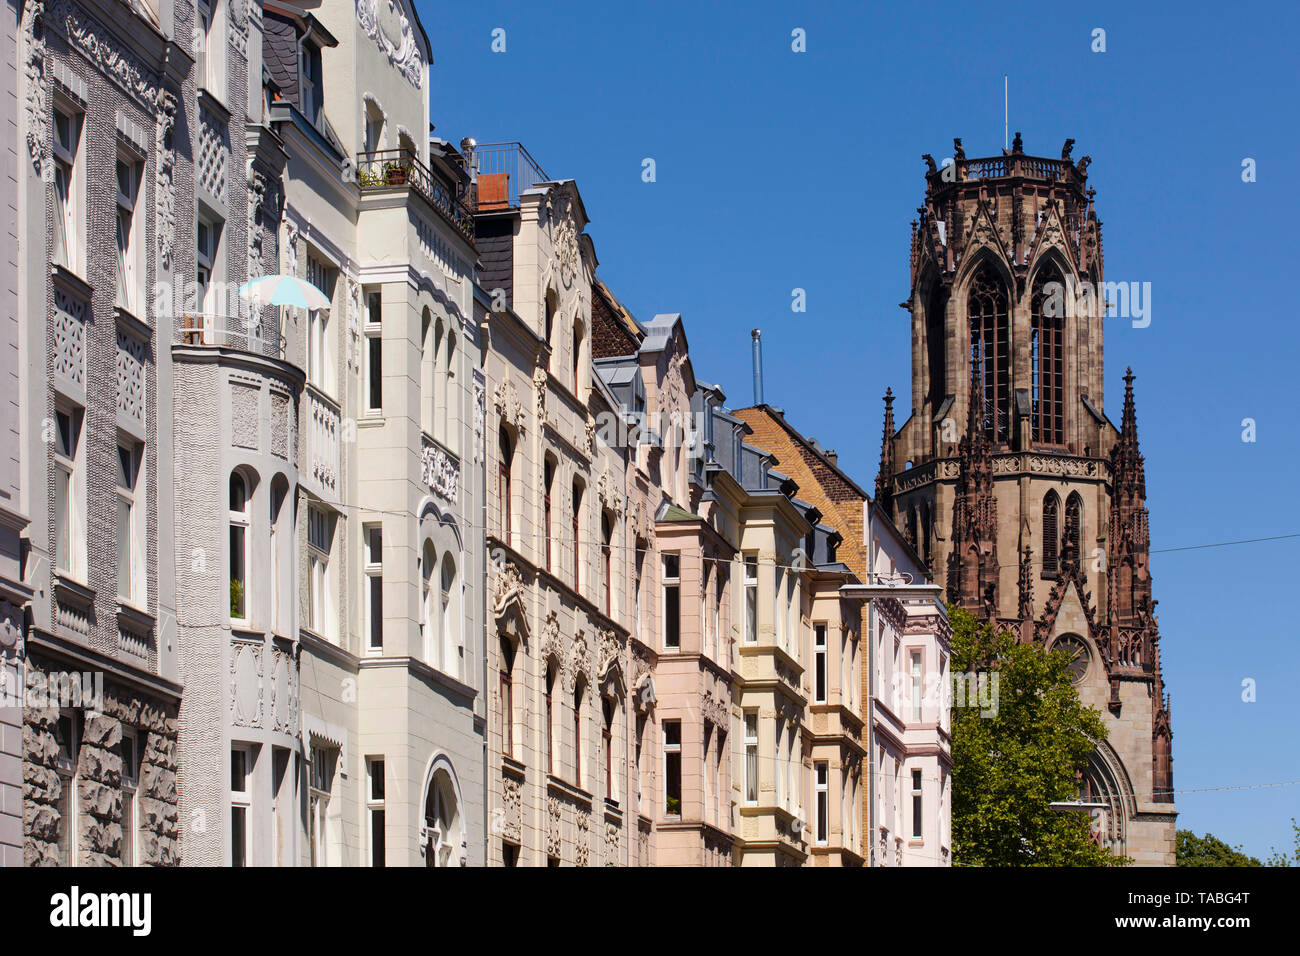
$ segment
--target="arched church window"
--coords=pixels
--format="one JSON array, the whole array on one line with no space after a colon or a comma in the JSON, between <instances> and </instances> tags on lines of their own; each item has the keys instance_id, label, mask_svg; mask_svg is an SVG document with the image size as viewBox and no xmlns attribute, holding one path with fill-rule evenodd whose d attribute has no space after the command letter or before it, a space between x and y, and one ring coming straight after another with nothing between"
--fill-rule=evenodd
<instances>
[{"instance_id":1,"label":"arched church window","mask_svg":"<svg viewBox=\"0 0 1300 956\"><path fill-rule=\"evenodd\" d=\"M1081 522L1082 518L1082 501L1078 493L1072 493L1067 500L1065 512L1065 520L1061 546L1061 555L1063 566L1068 568L1077 567L1080 559Z\"/></svg>"},{"instance_id":2,"label":"arched church window","mask_svg":"<svg viewBox=\"0 0 1300 956\"><path fill-rule=\"evenodd\" d=\"M1032 319L1031 336L1032 407L1031 416L1033 441L1054 444L1064 444L1064 367L1063 350L1064 328L1064 298L1059 290L1063 285L1059 272L1053 265L1041 270L1035 280L1031 306ZM1048 288L1054 283L1055 289Z\"/></svg>"},{"instance_id":3,"label":"arched church window","mask_svg":"<svg viewBox=\"0 0 1300 956\"><path fill-rule=\"evenodd\" d=\"M947 393L946 370L947 357L946 353L945 318L947 302L947 295L940 283L935 282L930 294L926 307L925 321L929 384L928 397L932 412L942 404Z\"/></svg>"},{"instance_id":4,"label":"arched church window","mask_svg":"<svg viewBox=\"0 0 1300 956\"><path fill-rule=\"evenodd\" d=\"M1044 499L1042 510L1042 540L1043 574L1047 576L1055 576L1059 571L1059 527L1058 523L1059 507L1059 496L1052 490Z\"/></svg>"},{"instance_id":5,"label":"arched church window","mask_svg":"<svg viewBox=\"0 0 1300 956\"><path fill-rule=\"evenodd\" d=\"M968 311L970 330L970 374L981 402L980 414L985 436L992 441L1007 441L1009 433L1010 382L1008 318L1008 293L1005 285L990 266L986 265L979 269L971 283L968 295Z\"/></svg>"}]
</instances>

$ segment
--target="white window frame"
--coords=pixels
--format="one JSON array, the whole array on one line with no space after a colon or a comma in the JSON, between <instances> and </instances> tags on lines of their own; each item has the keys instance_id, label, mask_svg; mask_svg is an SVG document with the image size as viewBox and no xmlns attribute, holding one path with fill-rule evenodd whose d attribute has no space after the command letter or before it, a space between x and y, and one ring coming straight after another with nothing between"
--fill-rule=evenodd
<instances>
[{"instance_id":1,"label":"white window frame","mask_svg":"<svg viewBox=\"0 0 1300 956\"><path fill-rule=\"evenodd\" d=\"M118 480L115 485L116 503L118 511L115 527L115 545L118 563L117 597L121 601L139 608L145 603L146 577L144 553L143 508L137 506L144 498L141 477L143 470L143 444L120 435L117 443L118 457ZM126 588L123 588L122 573L123 565L126 571Z\"/></svg>"},{"instance_id":2,"label":"white window frame","mask_svg":"<svg viewBox=\"0 0 1300 956\"><path fill-rule=\"evenodd\" d=\"M924 676L923 659L923 651L918 648L910 648L909 653L910 707L910 717L913 722L921 721L923 714L923 680Z\"/></svg>"},{"instance_id":3,"label":"white window frame","mask_svg":"<svg viewBox=\"0 0 1300 956\"><path fill-rule=\"evenodd\" d=\"M748 806L757 805L760 793L759 752L759 715L756 709L744 710L743 718L744 734L745 790L743 796L743 803Z\"/></svg>"},{"instance_id":4,"label":"white window frame","mask_svg":"<svg viewBox=\"0 0 1300 956\"><path fill-rule=\"evenodd\" d=\"M59 822L61 842L66 842L66 856L60 858L61 865L76 868L79 864L79 815L80 811L78 793L79 767L79 754L83 729L81 725L82 716L80 712L72 710L61 710L58 716L59 725L66 720L68 733L68 757L64 757L61 750L56 749L55 770L60 779L60 798L63 802Z\"/></svg>"},{"instance_id":5,"label":"white window frame","mask_svg":"<svg viewBox=\"0 0 1300 956\"><path fill-rule=\"evenodd\" d=\"M231 815L230 820L231 854L230 865L235 866L235 848L234 819L238 810L242 816L244 835L243 862L241 866L252 866L253 834L253 799L251 783L256 765L256 748L250 744L236 742L231 744L230 755L230 793ZM235 789L235 769L236 754L242 755L242 789Z\"/></svg>"},{"instance_id":6,"label":"white window frame","mask_svg":"<svg viewBox=\"0 0 1300 956\"><path fill-rule=\"evenodd\" d=\"M233 606L227 605L232 624L247 626L252 620L252 590L250 577L252 526L252 508L253 488L248 475L240 469L233 469L230 474L231 482L237 477L242 485L244 493L243 510L228 509L228 545L232 550L229 563L233 566L233 532L237 529L242 532L242 576L241 580L242 594L242 615L236 615ZM232 568L228 568L228 575L229 587L233 588L234 577L229 572Z\"/></svg>"},{"instance_id":7,"label":"white window frame","mask_svg":"<svg viewBox=\"0 0 1300 956\"><path fill-rule=\"evenodd\" d=\"M330 809L333 798L334 783L337 776L339 751L335 748L313 744L310 749L310 757L308 787L308 822L307 833L309 849L309 866L321 867L338 865L341 861L334 861L331 854L333 825Z\"/></svg>"},{"instance_id":8,"label":"white window frame","mask_svg":"<svg viewBox=\"0 0 1300 956\"><path fill-rule=\"evenodd\" d=\"M813 834L815 843L821 847L829 844L829 763L825 761L819 761L814 764L814 783L815 787L814 806L814 825Z\"/></svg>"},{"instance_id":9,"label":"white window frame","mask_svg":"<svg viewBox=\"0 0 1300 956\"><path fill-rule=\"evenodd\" d=\"M137 156L125 150L118 150L115 164L115 240L118 249L117 306L138 317L143 315L143 285L144 271L141 252L142 217L135 215L144 165Z\"/></svg>"},{"instance_id":10,"label":"white window frame","mask_svg":"<svg viewBox=\"0 0 1300 956\"><path fill-rule=\"evenodd\" d=\"M685 789L685 774L683 741L684 722L679 719L662 721L663 751L663 804L661 808L663 815L667 817L684 818ZM679 788L679 806L676 815L670 812L667 804L668 796L668 759L670 754L676 754L678 758ZM678 730L678 742L674 744L668 742L667 728L670 723L676 725Z\"/></svg>"},{"instance_id":11,"label":"white window frame","mask_svg":"<svg viewBox=\"0 0 1300 956\"><path fill-rule=\"evenodd\" d=\"M224 220L201 207L196 218L195 237L196 259L196 310L205 317L204 326L208 325L206 317L218 315L218 306L222 304L215 301L216 291L215 285L219 278L220 255L224 230Z\"/></svg>"},{"instance_id":12,"label":"white window frame","mask_svg":"<svg viewBox=\"0 0 1300 956\"><path fill-rule=\"evenodd\" d=\"M51 450L55 473L55 535L54 546L56 570L83 582L86 575L86 505L83 432L85 423L84 410L70 404L59 403L56 407L53 442Z\"/></svg>"},{"instance_id":13,"label":"white window frame","mask_svg":"<svg viewBox=\"0 0 1300 956\"><path fill-rule=\"evenodd\" d=\"M455 600L459 579L451 551L444 553L439 565L438 574L438 609L440 624L442 651L442 672L461 680L462 672L463 643L460 626L452 626L456 624L463 625L463 620L458 617L453 621L453 610L457 605ZM448 567L452 568L450 581L446 580Z\"/></svg>"},{"instance_id":14,"label":"white window frame","mask_svg":"<svg viewBox=\"0 0 1300 956\"><path fill-rule=\"evenodd\" d=\"M714 574L709 557L700 552L702 586L701 591L700 618L700 627L702 638L702 649L705 656L712 657L712 640L710 614Z\"/></svg>"},{"instance_id":15,"label":"white window frame","mask_svg":"<svg viewBox=\"0 0 1300 956\"><path fill-rule=\"evenodd\" d=\"M382 291L377 288L367 288L363 290L365 315L364 333L365 351L365 360L363 364L363 397L365 412L370 415L382 414L383 406L382 384L383 376ZM377 405L373 400L373 393L375 386L374 375L376 362L378 363L379 383L379 401Z\"/></svg>"},{"instance_id":16,"label":"white window frame","mask_svg":"<svg viewBox=\"0 0 1300 956\"><path fill-rule=\"evenodd\" d=\"M367 781L366 801L367 813L367 841L369 865L373 867L386 865L385 763L385 758L381 755L366 757ZM376 862L376 846L375 842L376 814L384 814L382 831L385 841L383 849L384 863ZM376 796L375 785L377 779L380 785L378 796Z\"/></svg>"},{"instance_id":17,"label":"white window frame","mask_svg":"<svg viewBox=\"0 0 1300 956\"><path fill-rule=\"evenodd\" d=\"M923 770L912 768L911 773L912 818L911 840L917 842L924 842L923 777Z\"/></svg>"},{"instance_id":18,"label":"white window frame","mask_svg":"<svg viewBox=\"0 0 1300 956\"><path fill-rule=\"evenodd\" d=\"M783 741L785 737L785 720L779 717L774 720L775 736L774 760L775 772L775 797L777 806L785 806L786 771L783 747Z\"/></svg>"},{"instance_id":19,"label":"white window frame","mask_svg":"<svg viewBox=\"0 0 1300 956\"><path fill-rule=\"evenodd\" d=\"M756 554L746 554L743 559L744 573L743 603L744 625L744 644L756 644L758 640L758 562Z\"/></svg>"},{"instance_id":20,"label":"white window frame","mask_svg":"<svg viewBox=\"0 0 1300 956\"><path fill-rule=\"evenodd\" d=\"M309 629L331 641L335 639L335 617L333 605L333 574L331 558L332 546L335 533L335 517L328 509L314 503L308 503L308 594Z\"/></svg>"},{"instance_id":21,"label":"white window frame","mask_svg":"<svg viewBox=\"0 0 1300 956\"><path fill-rule=\"evenodd\" d=\"M139 812L138 789L142 755L139 748L140 736L135 728L123 726L120 748L122 763L121 777L122 795L122 831L120 857L123 866L138 866L138 818Z\"/></svg>"},{"instance_id":22,"label":"white window frame","mask_svg":"<svg viewBox=\"0 0 1300 956\"><path fill-rule=\"evenodd\" d=\"M773 592L773 621L775 632L776 645L786 650L786 615L783 611L783 601L785 594L785 573L778 561L774 561L775 586Z\"/></svg>"},{"instance_id":23,"label":"white window frame","mask_svg":"<svg viewBox=\"0 0 1300 956\"><path fill-rule=\"evenodd\" d=\"M661 647L665 650L680 651L682 634L681 623L681 601L682 597L681 578L681 552L665 552L661 554L660 601ZM675 588L677 596L677 610L676 621L677 631L675 644L669 644L668 594L670 588ZM670 559L676 562L677 570L675 575L670 575L668 565Z\"/></svg>"},{"instance_id":24,"label":"white window frame","mask_svg":"<svg viewBox=\"0 0 1300 956\"><path fill-rule=\"evenodd\" d=\"M827 656L828 652L827 641L827 625L823 623L816 623L813 627L814 636L813 687L815 703L823 704L827 702L829 695L829 676ZM818 687L819 679L822 686Z\"/></svg>"},{"instance_id":25,"label":"white window frame","mask_svg":"<svg viewBox=\"0 0 1300 956\"><path fill-rule=\"evenodd\" d=\"M51 184L54 190L54 236L53 261L82 276L85 271L85 234L82 215L84 190L82 179L81 149L84 129L84 113L57 100L54 110L52 145L54 177ZM59 134L60 118L68 122L68 135L66 140ZM63 182L61 194L59 183L60 174Z\"/></svg>"},{"instance_id":26,"label":"white window frame","mask_svg":"<svg viewBox=\"0 0 1300 956\"><path fill-rule=\"evenodd\" d=\"M383 560L382 523L376 522L363 524L363 573L365 584L363 607L365 631L365 651L369 654L383 654ZM377 609L379 613L377 632L375 614ZM378 592L378 606L376 609L376 588Z\"/></svg>"},{"instance_id":27,"label":"white window frame","mask_svg":"<svg viewBox=\"0 0 1300 956\"><path fill-rule=\"evenodd\" d=\"M306 354L308 382L323 392L332 395L334 386L334 369L330 310L310 309L307 318L307 343ZM306 255L306 280L328 296L332 295L338 269L314 250L309 250Z\"/></svg>"}]
</instances>

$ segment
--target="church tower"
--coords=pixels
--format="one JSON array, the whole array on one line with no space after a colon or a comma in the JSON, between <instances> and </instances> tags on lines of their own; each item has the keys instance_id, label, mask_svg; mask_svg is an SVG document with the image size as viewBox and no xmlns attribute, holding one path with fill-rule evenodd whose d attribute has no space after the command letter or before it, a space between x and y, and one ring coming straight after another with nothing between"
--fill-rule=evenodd
<instances>
[{"instance_id":1,"label":"church tower","mask_svg":"<svg viewBox=\"0 0 1300 956\"><path fill-rule=\"evenodd\" d=\"M1026 155L1018 132L1012 148L995 157L967 160L959 138L954 141L954 159L939 167L927 153L926 200L912 224L909 309L912 323L912 415L895 432L891 393L887 395L877 496L944 588L947 601L1027 640L1070 651L1081 699L1102 713L1110 732L1081 783L1081 797L1106 807L1094 815L1097 839L1141 864L1174 865L1174 816L1169 698L1164 691L1150 574L1144 463L1139 449L1132 372L1128 371L1120 427L1104 412L1103 359L1104 286L1101 227L1086 176L1090 158L1072 159L1073 140L1066 140L1059 159Z\"/></svg>"}]
</instances>

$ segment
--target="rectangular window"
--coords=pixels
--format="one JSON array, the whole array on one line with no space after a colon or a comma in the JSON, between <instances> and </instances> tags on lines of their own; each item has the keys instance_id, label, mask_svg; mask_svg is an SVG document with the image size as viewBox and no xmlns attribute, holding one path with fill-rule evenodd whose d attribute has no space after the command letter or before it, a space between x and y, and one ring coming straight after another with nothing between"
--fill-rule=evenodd
<instances>
[{"instance_id":1,"label":"rectangular window","mask_svg":"<svg viewBox=\"0 0 1300 956\"><path fill-rule=\"evenodd\" d=\"M921 839L923 830L922 791L922 770L916 769L911 772L912 786L912 839Z\"/></svg>"},{"instance_id":2,"label":"rectangular window","mask_svg":"<svg viewBox=\"0 0 1300 956\"><path fill-rule=\"evenodd\" d=\"M140 757L137 732L132 728L123 727L120 745L122 797L121 840L120 858L123 866L134 866L137 856L136 849L138 825L137 820L137 794L139 781Z\"/></svg>"},{"instance_id":3,"label":"rectangular window","mask_svg":"<svg viewBox=\"0 0 1300 956\"><path fill-rule=\"evenodd\" d=\"M366 295L366 322L365 337L367 353L366 373L367 379L367 408L371 411L378 411L382 409L382 348L383 342L381 321L382 317L382 297L379 291L368 291Z\"/></svg>"},{"instance_id":4,"label":"rectangular window","mask_svg":"<svg viewBox=\"0 0 1300 956\"><path fill-rule=\"evenodd\" d=\"M83 417L81 409L56 410L55 444L53 449L55 518L55 558L57 570L74 575L81 573L85 556L84 503L80 488L79 463L81 459L80 436Z\"/></svg>"},{"instance_id":5,"label":"rectangular window","mask_svg":"<svg viewBox=\"0 0 1300 956\"><path fill-rule=\"evenodd\" d=\"M367 808L369 817L370 863L371 867L384 867L386 846L385 835L385 760L381 757L367 757L368 781Z\"/></svg>"},{"instance_id":6,"label":"rectangular window","mask_svg":"<svg viewBox=\"0 0 1300 956\"><path fill-rule=\"evenodd\" d=\"M314 505L308 505L308 628L325 637L333 638L333 611L331 589L330 558L335 520L327 510Z\"/></svg>"},{"instance_id":7,"label":"rectangular window","mask_svg":"<svg viewBox=\"0 0 1300 956\"><path fill-rule=\"evenodd\" d=\"M306 354L308 383L328 392L333 385L333 372L330 339L330 310L318 309L308 312L308 337ZM338 271L316 255L308 254L306 258L306 280L332 300Z\"/></svg>"},{"instance_id":8,"label":"rectangular window","mask_svg":"<svg viewBox=\"0 0 1300 956\"><path fill-rule=\"evenodd\" d=\"M291 864L291 841L296 813L293 778L288 772L291 756L290 749L281 747L272 747L272 832L271 851L273 855L272 866L287 866ZM298 760L296 753L292 759Z\"/></svg>"},{"instance_id":9,"label":"rectangular window","mask_svg":"<svg viewBox=\"0 0 1300 956\"><path fill-rule=\"evenodd\" d=\"M77 794L79 775L79 751L81 742L83 714L79 712L61 712L55 725L56 749L56 772L59 778L59 794L55 801L55 808L58 818L57 852L60 865L65 867L78 866L79 803Z\"/></svg>"},{"instance_id":10,"label":"rectangular window","mask_svg":"<svg viewBox=\"0 0 1300 956\"><path fill-rule=\"evenodd\" d=\"M500 720L502 736L502 753L513 758L514 718L512 670L514 653L514 646L503 636L501 642L501 658L499 694L500 704Z\"/></svg>"},{"instance_id":11,"label":"rectangular window","mask_svg":"<svg viewBox=\"0 0 1300 956\"><path fill-rule=\"evenodd\" d=\"M665 813L670 816L680 816L682 812L682 762L681 725L680 721L663 721L664 741L665 787Z\"/></svg>"},{"instance_id":12,"label":"rectangular window","mask_svg":"<svg viewBox=\"0 0 1300 956\"><path fill-rule=\"evenodd\" d=\"M756 555L746 555L744 559L744 585L745 619L744 641L748 644L756 643L758 630L758 568Z\"/></svg>"},{"instance_id":13,"label":"rectangular window","mask_svg":"<svg viewBox=\"0 0 1300 956\"><path fill-rule=\"evenodd\" d=\"M668 649L680 649L680 558L678 554L664 554L662 560L662 596L663 646Z\"/></svg>"},{"instance_id":14,"label":"rectangular window","mask_svg":"<svg viewBox=\"0 0 1300 956\"><path fill-rule=\"evenodd\" d=\"M253 767L252 749L242 745L233 745L230 752L231 830L231 867L241 867L250 866L252 834L251 830L252 800L250 787Z\"/></svg>"},{"instance_id":15,"label":"rectangular window","mask_svg":"<svg viewBox=\"0 0 1300 956\"><path fill-rule=\"evenodd\" d=\"M546 765L548 773L554 773L554 689L556 678L556 670L554 666L548 663L544 698L546 745Z\"/></svg>"},{"instance_id":16,"label":"rectangular window","mask_svg":"<svg viewBox=\"0 0 1300 956\"><path fill-rule=\"evenodd\" d=\"M609 697L602 697L602 739L603 761L606 784L606 800L611 803L616 803L615 777L613 759L613 730L616 711L614 700Z\"/></svg>"},{"instance_id":17,"label":"rectangular window","mask_svg":"<svg viewBox=\"0 0 1300 956\"><path fill-rule=\"evenodd\" d=\"M574 785L582 789L584 779L583 756L583 689L580 685L575 692L573 703L574 776Z\"/></svg>"},{"instance_id":18,"label":"rectangular window","mask_svg":"<svg viewBox=\"0 0 1300 956\"><path fill-rule=\"evenodd\" d=\"M220 260L219 252L224 223L220 218L204 210L200 210L196 224L196 309L205 316L216 315L219 307L218 294L213 277L223 273L219 268ZM215 331L216 324L204 321L205 329L210 323Z\"/></svg>"},{"instance_id":19,"label":"rectangular window","mask_svg":"<svg viewBox=\"0 0 1300 956\"><path fill-rule=\"evenodd\" d=\"M323 103L322 68L321 49L314 44L304 42L301 46L300 60L301 64L301 90L300 103L301 111L311 124L319 127Z\"/></svg>"},{"instance_id":20,"label":"rectangular window","mask_svg":"<svg viewBox=\"0 0 1300 956\"><path fill-rule=\"evenodd\" d=\"M633 613L634 636L643 642L642 601L643 572L645 549L643 539L638 538L635 559L635 573L633 591L633 600L634 604Z\"/></svg>"},{"instance_id":21,"label":"rectangular window","mask_svg":"<svg viewBox=\"0 0 1300 956\"><path fill-rule=\"evenodd\" d=\"M773 620L776 633L776 644L782 648L786 648L786 630L785 626L786 616L784 612L783 604L785 593L784 574L783 569L777 567L775 571L775 586L773 594Z\"/></svg>"},{"instance_id":22,"label":"rectangular window","mask_svg":"<svg viewBox=\"0 0 1300 956\"><path fill-rule=\"evenodd\" d=\"M716 757L714 764L714 782L713 791L714 805L713 809L714 817L714 824L722 826L721 811L723 803L722 796L722 768L726 753L726 734L720 730L718 734Z\"/></svg>"},{"instance_id":23,"label":"rectangular window","mask_svg":"<svg viewBox=\"0 0 1300 956\"><path fill-rule=\"evenodd\" d=\"M825 703L827 699L827 629L825 624L816 624L814 628L814 700L818 703Z\"/></svg>"},{"instance_id":24,"label":"rectangular window","mask_svg":"<svg viewBox=\"0 0 1300 956\"><path fill-rule=\"evenodd\" d=\"M79 177L78 172L80 138L82 129L82 115L72 111L55 108L54 121L52 159L54 195L53 224L53 261L78 273L82 271L82 257L81 253L83 238Z\"/></svg>"},{"instance_id":25,"label":"rectangular window","mask_svg":"<svg viewBox=\"0 0 1300 956\"><path fill-rule=\"evenodd\" d=\"M828 792L829 772L828 762L817 762L815 766L815 839L818 844L825 845L828 841L828 830L829 796Z\"/></svg>"},{"instance_id":26,"label":"rectangular window","mask_svg":"<svg viewBox=\"0 0 1300 956\"><path fill-rule=\"evenodd\" d=\"M744 745L745 749L745 800L747 804L756 804L758 799L758 712L754 710L749 710L744 713L745 731Z\"/></svg>"},{"instance_id":27,"label":"rectangular window","mask_svg":"<svg viewBox=\"0 0 1300 956\"><path fill-rule=\"evenodd\" d=\"M643 754L646 719L643 715L637 715L635 725L635 746L636 794L636 806L638 811L644 810L643 793L644 785L642 760Z\"/></svg>"},{"instance_id":28,"label":"rectangular window","mask_svg":"<svg viewBox=\"0 0 1300 956\"><path fill-rule=\"evenodd\" d=\"M554 476L554 465L548 459L544 464L544 491L543 510L544 532L545 567L547 571L552 571L552 516L553 512L552 491Z\"/></svg>"},{"instance_id":29,"label":"rectangular window","mask_svg":"<svg viewBox=\"0 0 1300 956\"><path fill-rule=\"evenodd\" d=\"M784 806L786 795L786 763L783 751L783 742L785 735L785 722L778 719L775 723L775 784L776 802L778 806Z\"/></svg>"},{"instance_id":30,"label":"rectangular window","mask_svg":"<svg viewBox=\"0 0 1300 956\"><path fill-rule=\"evenodd\" d=\"M918 650L913 650L910 655L911 715L912 721L920 721L922 716L922 652Z\"/></svg>"},{"instance_id":31,"label":"rectangular window","mask_svg":"<svg viewBox=\"0 0 1300 956\"><path fill-rule=\"evenodd\" d=\"M382 529L380 525L367 525L363 530L365 544L364 565L365 583L367 649L372 652L383 652L383 577L382 554Z\"/></svg>"},{"instance_id":32,"label":"rectangular window","mask_svg":"<svg viewBox=\"0 0 1300 956\"><path fill-rule=\"evenodd\" d=\"M117 305L136 315L143 315L142 296L143 269L140 260L139 223L134 215L140 182L141 164L133 157L119 154L116 160L116 201L115 234L117 250Z\"/></svg>"},{"instance_id":33,"label":"rectangular window","mask_svg":"<svg viewBox=\"0 0 1300 956\"><path fill-rule=\"evenodd\" d=\"M581 483L575 482L572 489L572 503L571 526L573 549L573 585L576 591L581 587L581 570L580 548L581 514L583 491Z\"/></svg>"},{"instance_id":34,"label":"rectangular window","mask_svg":"<svg viewBox=\"0 0 1300 956\"><path fill-rule=\"evenodd\" d=\"M308 795L308 836L310 865L314 867L337 865L338 861L332 860L331 851L334 842L331 838L332 822L330 812L332 790L339 753L337 749L312 745L310 752L311 759Z\"/></svg>"},{"instance_id":35,"label":"rectangular window","mask_svg":"<svg viewBox=\"0 0 1300 956\"><path fill-rule=\"evenodd\" d=\"M137 443L117 445L117 473L115 541L117 552L117 596L127 603L141 604L144 583L142 574L143 548L141 530L136 509L137 497L136 490L139 471L141 446Z\"/></svg>"},{"instance_id":36,"label":"rectangular window","mask_svg":"<svg viewBox=\"0 0 1300 956\"><path fill-rule=\"evenodd\" d=\"M701 554L702 580L700 608L700 628L703 639L703 653L707 656L712 656L712 635L711 631L712 617L711 611L713 578L712 571L712 565L709 557Z\"/></svg>"}]
</instances>

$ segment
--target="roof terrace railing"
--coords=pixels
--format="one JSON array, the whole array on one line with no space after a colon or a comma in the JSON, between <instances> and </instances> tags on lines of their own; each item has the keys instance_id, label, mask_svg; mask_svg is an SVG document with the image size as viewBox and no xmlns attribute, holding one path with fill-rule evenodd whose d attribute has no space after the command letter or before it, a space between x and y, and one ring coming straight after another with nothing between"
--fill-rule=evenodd
<instances>
[{"instance_id":1,"label":"roof terrace railing","mask_svg":"<svg viewBox=\"0 0 1300 956\"><path fill-rule=\"evenodd\" d=\"M478 207L480 211L495 209L518 208L520 195L539 184L552 181L523 145L517 142L478 145L474 147L474 162L478 185Z\"/></svg>"}]
</instances>

